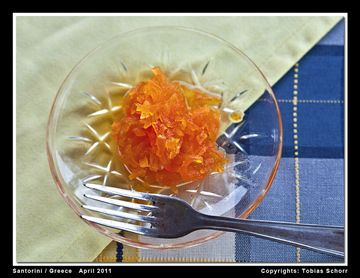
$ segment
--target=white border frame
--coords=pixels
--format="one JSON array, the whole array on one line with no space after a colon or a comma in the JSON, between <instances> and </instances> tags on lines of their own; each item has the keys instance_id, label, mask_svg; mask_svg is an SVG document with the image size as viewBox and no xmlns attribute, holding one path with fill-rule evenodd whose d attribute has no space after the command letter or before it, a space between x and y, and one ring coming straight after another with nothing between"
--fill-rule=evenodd
<instances>
[{"instance_id":1,"label":"white border frame","mask_svg":"<svg viewBox=\"0 0 360 278\"><path fill-rule=\"evenodd\" d=\"M13 13L13 219L13 266L36 266L41 267L46 266L50 266L54 267L59 266L81 266L86 267L97 266L108 267L132 265L161 266L199 266L203 265L208 266L259 266L270 267L279 266L279 269L283 269L288 266L292 266L296 267L307 266L325 267L344 266L348 266L348 236L347 232L348 228L348 165L347 161L348 157L348 119L347 115L348 101L348 82L347 84L348 70L348 17L348 13ZM344 133L345 140L344 145L345 157L344 155L345 177L345 211L345 258L344 263L253 263L143 263L139 262L133 263L54 263L20 263L16 262L16 188L16 18L20 16L111 16L170 16L176 16L265 16L342 16L345 18L344 65L344 117L345 122Z\"/></svg>"}]
</instances>

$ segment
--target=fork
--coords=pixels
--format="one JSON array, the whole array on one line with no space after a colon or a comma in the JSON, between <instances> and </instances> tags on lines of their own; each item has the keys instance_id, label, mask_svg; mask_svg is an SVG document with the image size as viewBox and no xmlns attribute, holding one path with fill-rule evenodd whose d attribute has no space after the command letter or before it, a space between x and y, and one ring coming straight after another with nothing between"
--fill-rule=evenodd
<instances>
[{"instance_id":1,"label":"fork","mask_svg":"<svg viewBox=\"0 0 360 278\"><path fill-rule=\"evenodd\" d=\"M124 200L114 199L97 195L84 194L85 198L108 204L121 208L127 208L134 211L134 213L126 212L89 205L81 205L85 209L107 215L112 216L127 220L127 222L118 221L81 214L81 218L97 224L146 236L160 238L176 238L184 236L196 230L205 229L219 230L230 232L238 232L304 248L323 253L344 257L344 227L338 226L330 226L307 224L299 224L287 222L281 222L257 220L240 219L207 215L199 212L194 209L186 202L178 198L157 194L145 193L96 184L90 183L83 183L87 188L121 197L126 197L132 199L147 201L152 204L142 204Z\"/></svg>"}]
</instances>

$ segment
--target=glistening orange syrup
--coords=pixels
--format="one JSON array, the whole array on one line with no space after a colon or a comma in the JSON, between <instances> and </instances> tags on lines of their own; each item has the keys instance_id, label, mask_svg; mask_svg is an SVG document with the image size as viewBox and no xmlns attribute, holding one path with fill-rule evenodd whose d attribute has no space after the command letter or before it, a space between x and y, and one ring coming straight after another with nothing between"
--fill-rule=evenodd
<instances>
[{"instance_id":1,"label":"glistening orange syrup","mask_svg":"<svg viewBox=\"0 0 360 278\"><path fill-rule=\"evenodd\" d=\"M122 101L122 115L112 123L112 134L119 150L120 159L128 168L130 173L129 178L132 180L136 178L143 180L145 184L155 184L166 187L170 187L176 192L176 185L184 182L201 180L212 172L222 172L227 161L224 153L217 149L216 141L220 125L220 111L214 107L220 103L221 99L216 96L211 96L199 90L186 86L182 83L169 81L159 67L153 67L152 71L154 76L148 80L140 83L130 90Z\"/></svg>"}]
</instances>

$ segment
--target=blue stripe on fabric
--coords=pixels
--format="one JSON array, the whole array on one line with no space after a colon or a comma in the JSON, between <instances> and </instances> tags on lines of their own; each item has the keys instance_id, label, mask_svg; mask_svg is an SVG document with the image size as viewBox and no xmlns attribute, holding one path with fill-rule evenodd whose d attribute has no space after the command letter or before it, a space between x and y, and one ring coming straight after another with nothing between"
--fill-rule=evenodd
<instances>
[{"instance_id":1,"label":"blue stripe on fabric","mask_svg":"<svg viewBox=\"0 0 360 278\"><path fill-rule=\"evenodd\" d=\"M303 158L332 158L336 159L340 158L344 158L344 148L342 147L322 147L318 146L314 147L300 146L298 152L299 153L298 157ZM282 156L285 157L294 157L294 147L292 146L284 146Z\"/></svg>"},{"instance_id":2,"label":"blue stripe on fabric","mask_svg":"<svg viewBox=\"0 0 360 278\"><path fill-rule=\"evenodd\" d=\"M116 262L122 262L123 258L123 244L118 242L117 241L116 256Z\"/></svg>"},{"instance_id":3,"label":"blue stripe on fabric","mask_svg":"<svg viewBox=\"0 0 360 278\"><path fill-rule=\"evenodd\" d=\"M277 99L291 99L293 91L293 76L294 72L293 68L291 68L272 88ZM282 103L279 103L279 105L282 105ZM292 104L290 103L285 103L288 104Z\"/></svg>"},{"instance_id":4,"label":"blue stripe on fabric","mask_svg":"<svg viewBox=\"0 0 360 278\"><path fill-rule=\"evenodd\" d=\"M339 48L343 49L343 46L334 47L330 46L317 46L302 58L299 64L299 72L298 76L299 82L298 97L299 99L320 100L344 100L344 85L343 81L344 73L344 59L343 55L339 56L333 55L312 55L313 52L320 51L325 52L324 48L329 52Z\"/></svg>"},{"instance_id":5,"label":"blue stripe on fabric","mask_svg":"<svg viewBox=\"0 0 360 278\"><path fill-rule=\"evenodd\" d=\"M317 45L312 48L312 50L306 55L313 56L325 56L329 57L334 56L344 56L344 46L342 45Z\"/></svg>"},{"instance_id":6,"label":"blue stripe on fabric","mask_svg":"<svg viewBox=\"0 0 360 278\"><path fill-rule=\"evenodd\" d=\"M302 158L302 152L306 150L312 150L313 152L312 157L331 157L331 154L336 154L334 158L343 156L344 140L344 113L342 105L298 105L298 122L299 154ZM326 155L323 154L327 151ZM310 151L308 154L311 155Z\"/></svg>"},{"instance_id":7,"label":"blue stripe on fabric","mask_svg":"<svg viewBox=\"0 0 360 278\"><path fill-rule=\"evenodd\" d=\"M250 262L250 254L251 250L250 245L250 237L247 235L236 233L235 236L235 262ZM241 200L241 201L236 204L235 209L235 214L240 215L250 206L252 197L250 189ZM250 177L248 176L249 172L245 170L248 169L250 165L247 163L241 163L235 167L236 172L243 174L241 175L246 175L246 179ZM235 161L239 161L244 160L242 152L238 152L235 156ZM236 186L243 186L248 189L249 184L242 181L238 179Z\"/></svg>"},{"instance_id":8,"label":"blue stripe on fabric","mask_svg":"<svg viewBox=\"0 0 360 278\"><path fill-rule=\"evenodd\" d=\"M301 223L307 223L325 225L344 225L344 159L299 159L300 188L301 190L300 196L301 206ZM343 262L343 259L334 256L330 256L303 249L301 251L301 258L302 262Z\"/></svg>"},{"instance_id":9,"label":"blue stripe on fabric","mask_svg":"<svg viewBox=\"0 0 360 278\"><path fill-rule=\"evenodd\" d=\"M251 251L250 244L250 236L238 233L236 233L235 238L235 261L238 262L250 262L250 255Z\"/></svg>"},{"instance_id":10,"label":"blue stripe on fabric","mask_svg":"<svg viewBox=\"0 0 360 278\"><path fill-rule=\"evenodd\" d=\"M256 210L249 217L249 219L258 219L295 222L295 199L294 176L294 162L293 158L283 158L280 164L278 172L273 184L265 198ZM246 235L236 234L235 241L235 258L237 262L295 262L295 249L294 247Z\"/></svg>"},{"instance_id":11,"label":"blue stripe on fabric","mask_svg":"<svg viewBox=\"0 0 360 278\"><path fill-rule=\"evenodd\" d=\"M250 236L238 233L236 233L235 236L235 261L238 262L250 262L250 255L251 251L250 242ZM249 208L251 197L249 193L251 191L248 191L248 192L242 199L235 207L235 214L237 215L241 215L248 206ZM241 169L235 169L240 172L241 172Z\"/></svg>"},{"instance_id":12,"label":"blue stripe on fabric","mask_svg":"<svg viewBox=\"0 0 360 278\"><path fill-rule=\"evenodd\" d=\"M322 263L320 262L327 263L343 263L344 261L344 259L342 258L329 255L321 254L317 252L309 250L301 249L301 262L306 263L313 262Z\"/></svg>"},{"instance_id":13,"label":"blue stripe on fabric","mask_svg":"<svg viewBox=\"0 0 360 278\"><path fill-rule=\"evenodd\" d=\"M299 157L340 158L344 157L344 108L343 104L320 104L298 103L297 120L298 139L299 153ZM283 137L283 156L288 157L294 157L293 118L293 105L290 103L280 103L280 107L282 114L284 132Z\"/></svg>"}]
</instances>

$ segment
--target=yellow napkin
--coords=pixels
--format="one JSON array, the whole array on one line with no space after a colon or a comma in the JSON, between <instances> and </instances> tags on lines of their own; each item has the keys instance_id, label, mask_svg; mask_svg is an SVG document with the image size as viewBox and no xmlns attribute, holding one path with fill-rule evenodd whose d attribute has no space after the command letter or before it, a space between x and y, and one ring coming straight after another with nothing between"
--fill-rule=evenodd
<instances>
[{"instance_id":1,"label":"yellow napkin","mask_svg":"<svg viewBox=\"0 0 360 278\"><path fill-rule=\"evenodd\" d=\"M88 17L42 17L16 16L16 261L21 262L84 262L93 261L110 242L108 238L94 231L77 217L65 203L58 192L49 172L45 148L45 132L48 115L52 102L61 83L74 65L89 51L105 40L125 31L141 27L159 25L178 25L196 28L213 33L229 41L249 55L262 69L272 85L323 36L342 18L338 17L247 17L171 16L161 17L157 16L143 17L134 16Z\"/></svg>"}]
</instances>

